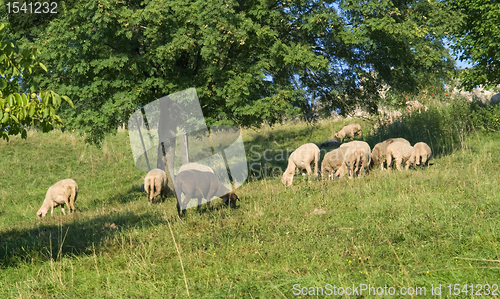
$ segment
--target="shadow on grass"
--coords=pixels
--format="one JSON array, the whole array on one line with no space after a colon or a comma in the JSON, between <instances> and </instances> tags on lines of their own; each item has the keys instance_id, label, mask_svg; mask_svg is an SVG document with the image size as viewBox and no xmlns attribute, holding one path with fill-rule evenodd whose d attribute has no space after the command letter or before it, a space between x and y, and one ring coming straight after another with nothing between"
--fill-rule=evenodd
<instances>
[{"instance_id":1,"label":"shadow on grass","mask_svg":"<svg viewBox=\"0 0 500 299\"><path fill-rule=\"evenodd\" d=\"M78 211L65 217L63 223L54 223L60 220L55 217L37 220L40 224L33 228L23 229L14 228L0 233L0 268L16 267L21 264L57 259L63 256L72 255L76 256L94 254L101 247L106 245L106 241L112 239L116 233L138 227L148 227L165 224L167 220L157 213L149 212L139 215L129 211L125 212L112 212L108 214L91 218L84 217ZM168 221L173 222L177 221L177 217L173 217Z\"/></svg>"},{"instance_id":2,"label":"shadow on grass","mask_svg":"<svg viewBox=\"0 0 500 299\"><path fill-rule=\"evenodd\" d=\"M147 197L146 193L141 190L141 186L137 185L132 187L127 191L123 193L117 193L109 198L106 202L113 203L122 203L122 204L131 202L142 201L147 201Z\"/></svg>"}]
</instances>

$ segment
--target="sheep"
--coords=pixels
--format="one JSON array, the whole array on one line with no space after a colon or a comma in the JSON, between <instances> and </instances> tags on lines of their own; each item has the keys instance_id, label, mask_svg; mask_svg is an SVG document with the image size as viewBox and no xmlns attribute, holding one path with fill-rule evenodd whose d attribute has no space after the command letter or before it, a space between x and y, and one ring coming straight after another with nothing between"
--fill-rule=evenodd
<instances>
[{"instance_id":1,"label":"sheep","mask_svg":"<svg viewBox=\"0 0 500 299\"><path fill-rule=\"evenodd\" d=\"M180 167L178 172L181 172L187 170L197 170L201 171L214 173L214 170L208 166L197 163L192 162L190 163L186 163L184 164Z\"/></svg>"},{"instance_id":2,"label":"sheep","mask_svg":"<svg viewBox=\"0 0 500 299\"><path fill-rule=\"evenodd\" d=\"M185 170L178 173L174 180L177 199L177 209L180 217L185 214L185 211L189 202L193 198L198 198L198 210L204 197L207 201L207 207L210 208L210 200L215 196L222 198L225 205L229 203L231 208L236 208L236 201L239 200L238 196L220 182L215 174L211 172L206 172L190 169L192 170ZM182 204L182 210L180 205L182 193L186 196Z\"/></svg>"},{"instance_id":3,"label":"sheep","mask_svg":"<svg viewBox=\"0 0 500 299\"><path fill-rule=\"evenodd\" d=\"M336 149L329 152L325 155L321 164L321 174L324 179L330 179L344 163L344 159L345 147L341 147Z\"/></svg>"},{"instance_id":4,"label":"sheep","mask_svg":"<svg viewBox=\"0 0 500 299\"><path fill-rule=\"evenodd\" d=\"M409 143L398 141L391 143L387 148L386 156L387 162L387 168L389 169L391 165L393 159L394 159L396 164L396 168L400 171L401 171L401 163L406 162L410 157L412 153L413 149L413 148Z\"/></svg>"},{"instance_id":5,"label":"sheep","mask_svg":"<svg viewBox=\"0 0 500 299\"><path fill-rule=\"evenodd\" d=\"M388 145L392 144L394 142L404 142L410 144L410 142L403 138L391 138L386 140L375 145L371 153L371 165L369 166L376 166L380 164L381 170L384 170L384 164L386 161L386 154Z\"/></svg>"},{"instance_id":6,"label":"sheep","mask_svg":"<svg viewBox=\"0 0 500 299\"><path fill-rule=\"evenodd\" d=\"M163 201L164 197L168 195L169 191L167 177L166 172L160 169L156 168L148 172L144 180L144 188L149 200L153 203L159 194L161 200Z\"/></svg>"},{"instance_id":7,"label":"sheep","mask_svg":"<svg viewBox=\"0 0 500 299\"><path fill-rule=\"evenodd\" d=\"M489 103L490 106L492 106L496 105L500 103L500 93L496 93L498 94L493 95L490 100Z\"/></svg>"},{"instance_id":8,"label":"sheep","mask_svg":"<svg viewBox=\"0 0 500 299\"><path fill-rule=\"evenodd\" d=\"M65 179L56 183L47 190L46 194L45 199L41 207L37 212L37 218L45 217L50 207L52 216L53 214L54 207L61 206L62 213L65 215L64 206L65 204L68 208L69 212L75 211L74 202L76 201L78 193L78 185L74 180L70 179Z\"/></svg>"},{"instance_id":9,"label":"sheep","mask_svg":"<svg viewBox=\"0 0 500 299\"><path fill-rule=\"evenodd\" d=\"M281 179L282 183L289 186L292 185L293 179L296 169L305 169L310 176L312 172L311 165L314 161L314 176L318 176L318 165L320 156L320 152L319 147L312 143L308 143L301 146L294 151L290 156L288 160L288 164L287 168L283 174Z\"/></svg>"},{"instance_id":10,"label":"sheep","mask_svg":"<svg viewBox=\"0 0 500 299\"><path fill-rule=\"evenodd\" d=\"M344 127L338 132L334 134L334 138L338 140L339 140L339 138L342 143L345 138L355 139L354 138L357 134L362 139L363 139L361 130L361 126L358 124L351 124Z\"/></svg>"},{"instance_id":11,"label":"sheep","mask_svg":"<svg viewBox=\"0 0 500 299\"><path fill-rule=\"evenodd\" d=\"M343 175L347 170L349 174L349 178L353 178L354 172L359 177L361 173L362 169L368 170L370 163L371 158L370 155L370 147L367 142L361 141L353 141L348 143L344 146L345 150L344 155L344 162L345 166L339 168L336 174L339 177Z\"/></svg>"},{"instance_id":12,"label":"sheep","mask_svg":"<svg viewBox=\"0 0 500 299\"><path fill-rule=\"evenodd\" d=\"M413 148L411 155L407 161L406 164L406 169L408 170L410 166L416 167L414 166L419 165L422 163L422 166L427 166L429 165L429 161L432 155L432 151L430 147L425 143L423 142L419 142L414 145Z\"/></svg>"}]
</instances>

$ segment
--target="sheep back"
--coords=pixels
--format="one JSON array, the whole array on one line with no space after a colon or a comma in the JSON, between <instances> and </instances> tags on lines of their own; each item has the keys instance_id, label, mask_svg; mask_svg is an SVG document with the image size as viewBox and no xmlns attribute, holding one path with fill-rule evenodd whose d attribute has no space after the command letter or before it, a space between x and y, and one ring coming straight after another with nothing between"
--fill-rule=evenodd
<instances>
[{"instance_id":1,"label":"sheep back","mask_svg":"<svg viewBox=\"0 0 500 299\"><path fill-rule=\"evenodd\" d=\"M312 172L311 168L311 164L314 163L314 175L317 176L319 170L318 166L319 162L320 152L319 147L312 143L308 143L301 146L294 151L290 156L288 160L288 164L287 168L283 174L281 180L283 184L288 185L292 185L293 179L296 169L303 170L305 169L310 176Z\"/></svg>"},{"instance_id":2,"label":"sheep back","mask_svg":"<svg viewBox=\"0 0 500 299\"><path fill-rule=\"evenodd\" d=\"M358 124L349 124L351 125L344 126L340 131L333 135L335 139L339 139L342 141L346 138L354 139L356 135L360 136L361 140L362 138L361 126Z\"/></svg>"},{"instance_id":3,"label":"sheep back","mask_svg":"<svg viewBox=\"0 0 500 299\"><path fill-rule=\"evenodd\" d=\"M401 171L401 163L406 162L410 157L413 150L413 148L409 143L398 141L395 142L391 143L387 148L387 155L386 153L387 161L387 165L388 169L389 169L391 165L393 160L394 160L396 164L396 168Z\"/></svg>"},{"instance_id":4,"label":"sheep back","mask_svg":"<svg viewBox=\"0 0 500 299\"><path fill-rule=\"evenodd\" d=\"M77 183L72 179L65 179L60 181L59 181L53 185L47 190L45 198L41 208L37 212L37 217L44 217L50 208L51 210L51 215L53 212L53 208L61 205L63 214L65 214L64 209L65 203L68 207L69 213L75 210L74 203L76 201L79 189Z\"/></svg>"},{"instance_id":5,"label":"sheep back","mask_svg":"<svg viewBox=\"0 0 500 299\"><path fill-rule=\"evenodd\" d=\"M354 172L359 176L364 168L367 171L370 164L371 158L370 154L371 154L370 146L366 142L362 141L353 141L349 142L344 154L344 163L347 168L349 172L349 178L350 176L352 179Z\"/></svg>"},{"instance_id":6,"label":"sheep back","mask_svg":"<svg viewBox=\"0 0 500 299\"><path fill-rule=\"evenodd\" d=\"M391 138L376 144L373 149L371 155L371 166L373 166L380 165L382 170L384 169L384 164L386 161L387 147L391 144L395 142L402 142L406 143L410 145L410 142L403 138Z\"/></svg>"},{"instance_id":7,"label":"sheep back","mask_svg":"<svg viewBox=\"0 0 500 299\"><path fill-rule=\"evenodd\" d=\"M321 164L321 172L322 176L324 179L328 179L332 177L343 164L344 162L344 158L345 148L338 148L329 152L325 155Z\"/></svg>"},{"instance_id":8,"label":"sheep back","mask_svg":"<svg viewBox=\"0 0 500 299\"><path fill-rule=\"evenodd\" d=\"M169 191L167 177L166 172L160 169L156 168L148 172L144 180L144 188L148 196L148 199L152 201L159 195L162 199L167 196Z\"/></svg>"},{"instance_id":9,"label":"sheep back","mask_svg":"<svg viewBox=\"0 0 500 299\"><path fill-rule=\"evenodd\" d=\"M182 165L179 169L179 173L186 170L196 170L204 172L209 172L214 173L214 171L211 167L197 163L193 162L189 163L186 163Z\"/></svg>"},{"instance_id":10,"label":"sheep back","mask_svg":"<svg viewBox=\"0 0 500 299\"><path fill-rule=\"evenodd\" d=\"M215 174L211 172L195 170L192 169L179 172L175 179L175 188L177 199L177 207L179 215L186 209L189 202L192 198L198 198L198 208L201 204L202 197L207 200L207 205L209 205L210 200L215 196L222 198L224 203L228 203L230 200L231 207L235 207L236 200L239 200L235 193L221 183ZM180 200L183 193L185 197L184 201Z\"/></svg>"},{"instance_id":11,"label":"sheep back","mask_svg":"<svg viewBox=\"0 0 500 299\"><path fill-rule=\"evenodd\" d=\"M407 170L411 166L415 167L416 165L420 165L420 163L425 164L427 166L432 155L432 151L430 147L425 143L423 142L419 142L414 145L413 148L410 158L407 160L406 164L406 168Z\"/></svg>"}]
</instances>

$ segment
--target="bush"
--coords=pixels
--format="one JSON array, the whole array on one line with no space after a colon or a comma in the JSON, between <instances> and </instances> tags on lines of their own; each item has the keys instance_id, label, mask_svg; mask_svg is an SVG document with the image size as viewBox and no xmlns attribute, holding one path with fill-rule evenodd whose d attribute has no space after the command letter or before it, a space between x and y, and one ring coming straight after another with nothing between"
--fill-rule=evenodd
<instances>
[{"instance_id":1,"label":"bush","mask_svg":"<svg viewBox=\"0 0 500 299\"><path fill-rule=\"evenodd\" d=\"M448 105L443 103L430 106L428 111L414 112L411 114L405 113L399 120L392 123L383 124L375 130L373 136L371 136L373 143L379 142L388 138L401 137L405 138L413 144L417 142L426 142L436 154L447 153L462 147L465 136L469 133L477 131L496 131L500 129L500 105L484 107L475 102L469 103L465 98L457 98Z\"/></svg>"}]
</instances>

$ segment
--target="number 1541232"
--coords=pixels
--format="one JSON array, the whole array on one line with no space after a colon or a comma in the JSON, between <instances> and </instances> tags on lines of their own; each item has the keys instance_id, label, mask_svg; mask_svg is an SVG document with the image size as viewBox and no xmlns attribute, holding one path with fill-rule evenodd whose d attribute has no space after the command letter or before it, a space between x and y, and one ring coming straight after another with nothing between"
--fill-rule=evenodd
<instances>
[{"instance_id":1,"label":"number 1541232","mask_svg":"<svg viewBox=\"0 0 500 299\"><path fill-rule=\"evenodd\" d=\"M8 14L46 14L50 13L53 14L57 13L57 2L25 2L21 3L17 2L6 2L7 10Z\"/></svg>"}]
</instances>

